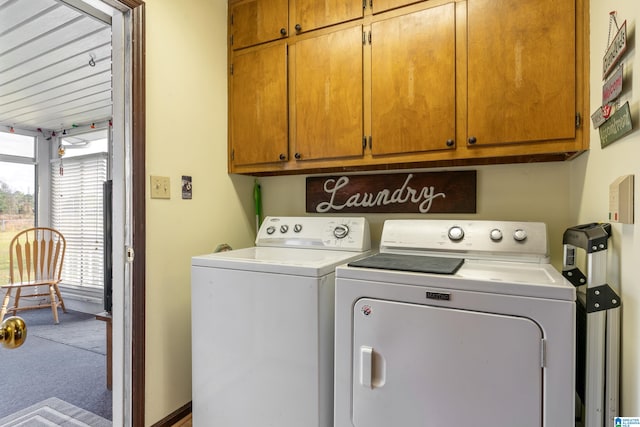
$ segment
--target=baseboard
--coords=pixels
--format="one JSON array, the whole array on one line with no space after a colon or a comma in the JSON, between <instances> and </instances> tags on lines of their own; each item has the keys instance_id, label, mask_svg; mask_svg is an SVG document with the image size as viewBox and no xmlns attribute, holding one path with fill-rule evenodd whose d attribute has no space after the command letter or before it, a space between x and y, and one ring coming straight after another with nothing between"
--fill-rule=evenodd
<instances>
[{"instance_id":1,"label":"baseboard","mask_svg":"<svg viewBox=\"0 0 640 427\"><path fill-rule=\"evenodd\" d=\"M79 312L86 313L95 314L104 311L104 306L103 308L102 302L90 301L85 298L76 298L72 295L63 294L65 308L71 310Z\"/></svg>"},{"instance_id":2,"label":"baseboard","mask_svg":"<svg viewBox=\"0 0 640 427\"><path fill-rule=\"evenodd\" d=\"M98 292L94 290L85 290L68 287L61 285L60 288L63 299L65 304L65 308L78 312L94 314L104 311L104 307L102 297L102 291Z\"/></svg>"},{"instance_id":3,"label":"baseboard","mask_svg":"<svg viewBox=\"0 0 640 427\"><path fill-rule=\"evenodd\" d=\"M170 427L177 423L189 415L192 411L192 402L190 401L184 405L180 408L170 414L166 417L152 425L152 427Z\"/></svg>"}]
</instances>

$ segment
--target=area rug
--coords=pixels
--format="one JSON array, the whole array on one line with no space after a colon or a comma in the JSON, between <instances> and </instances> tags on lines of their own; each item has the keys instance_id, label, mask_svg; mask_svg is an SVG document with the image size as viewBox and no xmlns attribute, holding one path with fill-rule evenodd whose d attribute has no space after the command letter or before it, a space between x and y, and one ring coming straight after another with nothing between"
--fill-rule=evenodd
<instances>
[{"instance_id":1,"label":"area rug","mask_svg":"<svg viewBox=\"0 0 640 427\"><path fill-rule=\"evenodd\" d=\"M112 422L57 398L50 398L1 419L0 420L0 427L49 427L53 426L76 427L112 427Z\"/></svg>"}]
</instances>

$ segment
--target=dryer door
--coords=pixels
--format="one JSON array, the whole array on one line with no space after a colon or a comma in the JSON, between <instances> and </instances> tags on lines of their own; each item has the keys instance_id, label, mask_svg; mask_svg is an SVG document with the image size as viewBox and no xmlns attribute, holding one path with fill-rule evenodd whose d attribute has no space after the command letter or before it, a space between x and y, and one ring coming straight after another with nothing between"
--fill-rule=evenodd
<instances>
[{"instance_id":1,"label":"dryer door","mask_svg":"<svg viewBox=\"0 0 640 427\"><path fill-rule=\"evenodd\" d=\"M353 322L353 426L358 427L421 426L459 426L492 427L499 426L542 427L542 381L543 337L539 326L530 319L510 316L372 299L361 299L354 305Z\"/></svg>"}]
</instances>

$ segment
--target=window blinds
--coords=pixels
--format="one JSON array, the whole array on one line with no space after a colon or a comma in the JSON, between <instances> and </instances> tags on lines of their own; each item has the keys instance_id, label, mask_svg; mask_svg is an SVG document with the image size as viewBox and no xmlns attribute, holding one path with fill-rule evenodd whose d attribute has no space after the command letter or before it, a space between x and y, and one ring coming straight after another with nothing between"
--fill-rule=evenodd
<instances>
[{"instance_id":1,"label":"window blinds","mask_svg":"<svg viewBox=\"0 0 640 427\"><path fill-rule=\"evenodd\" d=\"M94 287L103 288L103 239L103 183L107 178L107 153L98 153L52 161L51 175L51 226L62 232L66 239L67 245L62 274L62 284L70 286L87 288Z\"/></svg>"}]
</instances>

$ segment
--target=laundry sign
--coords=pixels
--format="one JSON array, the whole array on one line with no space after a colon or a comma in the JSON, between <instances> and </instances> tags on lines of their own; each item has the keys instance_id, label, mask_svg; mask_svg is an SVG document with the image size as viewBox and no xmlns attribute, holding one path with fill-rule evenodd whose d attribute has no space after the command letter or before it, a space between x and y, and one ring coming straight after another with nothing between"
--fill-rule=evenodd
<instances>
[{"instance_id":1,"label":"laundry sign","mask_svg":"<svg viewBox=\"0 0 640 427\"><path fill-rule=\"evenodd\" d=\"M345 175L310 177L306 178L306 212L317 213L476 213L476 170L468 171L382 174L374 175Z\"/></svg>"}]
</instances>

